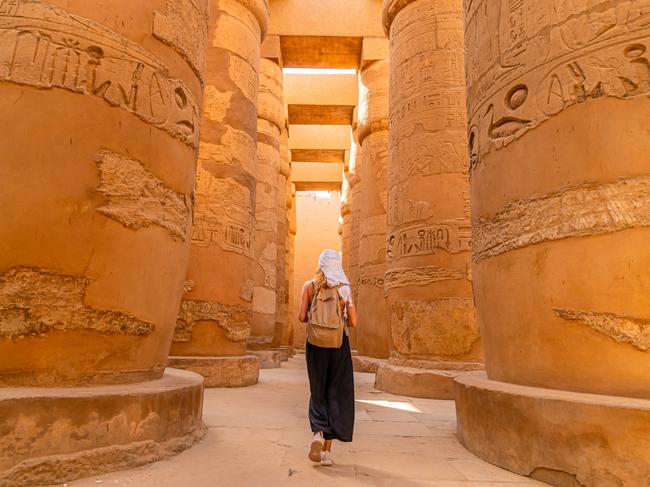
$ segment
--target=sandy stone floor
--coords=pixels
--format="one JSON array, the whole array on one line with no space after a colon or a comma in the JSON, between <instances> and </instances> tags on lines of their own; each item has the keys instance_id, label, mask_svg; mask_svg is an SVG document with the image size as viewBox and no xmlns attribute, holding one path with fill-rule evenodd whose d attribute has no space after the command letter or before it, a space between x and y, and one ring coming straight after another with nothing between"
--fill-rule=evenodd
<instances>
[{"instance_id":1,"label":"sandy stone floor","mask_svg":"<svg viewBox=\"0 0 650 487\"><path fill-rule=\"evenodd\" d=\"M356 374L357 413L354 442L349 444L336 443L334 447L334 467L317 467L307 459L307 446L311 438L306 413L308 390L304 355L298 354L279 369L261 370L259 385L242 389L207 389L205 397L204 418L210 432L201 443L174 458L141 468L94 477L66 484L70 487L124 486L141 487L337 486L462 487L517 487L546 485L511 473L481 461L464 449L455 438L455 414L453 402L407 398L374 390L372 374Z\"/></svg>"}]
</instances>

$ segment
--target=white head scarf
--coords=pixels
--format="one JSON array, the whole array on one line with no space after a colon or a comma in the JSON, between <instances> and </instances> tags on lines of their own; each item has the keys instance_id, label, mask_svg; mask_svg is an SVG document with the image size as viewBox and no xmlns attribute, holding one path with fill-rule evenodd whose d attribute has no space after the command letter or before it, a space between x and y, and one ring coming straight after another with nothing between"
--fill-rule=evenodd
<instances>
[{"instance_id":1,"label":"white head scarf","mask_svg":"<svg viewBox=\"0 0 650 487\"><path fill-rule=\"evenodd\" d=\"M344 301L349 301L351 294L351 290L349 281L342 267L341 256L337 251L331 249L327 249L320 254L318 266L325 276L328 284L331 287L338 285L342 285L338 290L341 297Z\"/></svg>"}]
</instances>

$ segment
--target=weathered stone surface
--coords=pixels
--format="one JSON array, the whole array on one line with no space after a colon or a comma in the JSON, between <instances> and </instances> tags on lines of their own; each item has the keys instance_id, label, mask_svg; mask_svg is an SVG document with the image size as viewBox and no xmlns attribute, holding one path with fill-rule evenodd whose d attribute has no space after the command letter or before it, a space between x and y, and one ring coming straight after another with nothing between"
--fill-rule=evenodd
<instances>
[{"instance_id":1,"label":"weathered stone surface","mask_svg":"<svg viewBox=\"0 0 650 487\"><path fill-rule=\"evenodd\" d=\"M111 151L101 151L98 165L100 180L97 190L107 198L106 205L96 208L98 212L115 220L128 228L137 229L155 225L165 228L173 238L184 240L188 239L188 232L192 207L192 199L190 195L178 193L167 187L144 167L142 163Z\"/></svg>"},{"instance_id":2,"label":"weathered stone surface","mask_svg":"<svg viewBox=\"0 0 650 487\"><path fill-rule=\"evenodd\" d=\"M0 390L0 414L3 419L3 433L0 439L0 485L8 487L59 484L85 476L143 465L169 457L190 447L202 438L206 430L202 422L203 379L190 372L168 369L160 380L134 384L96 387L56 388L4 388Z\"/></svg>"},{"instance_id":3,"label":"weathered stone surface","mask_svg":"<svg viewBox=\"0 0 650 487\"><path fill-rule=\"evenodd\" d=\"M443 370L457 370L481 360L482 351L478 324L473 306L471 282L468 278L468 266L471 260L471 228L470 224L463 39L463 12L461 0L386 0L384 4L384 24L390 40L389 136L385 292L390 311L391 363L378 371L378 386L429 397L450 398L452 374ZM412 371L399 365L413 360L437 372Z\"/></svg>"},{"instance_id":4,"label":"weathered stone surface","mask_svg":"<svg viewBox=\"0 0 650 487\"><path fill-rule=\"evenodd\" d=\"M0 275L0 338L18 339L28 336L42 336L54 330L83 330L94 331L102 334L136 336L148 336L154 331L155 325L120 312L95 309L84 304L85 293L90 280L85 277L63 275L50 271L17 266Z\"/></svg>"},{"instance_id":5,"label":"weathered stone surface","mask_svg":"<svg viewBox=\"0 0 650 487\"><path fill-rule=\"evenodd\" d=\"M584 324L601 333L610 337L619 342L628 343L640 350L645 352L650 349L650 320L619 316L609 313L563 309L559 309L554 311L558 317L568 321L575 321Z\"/></svg>"},{"instance_id":6,"label":"weathered stone surface","mask_svg":"<svg viewBox=\"0 0 650 487\"><path fill-rule=\"evenodd\" d=\"M480 334L472 299L466 298L440 298L436 300L407 300L391 304L391 334L394 346L397 352L404 355L415 354L424 354L449 357L469 355L476 343L480 338Z\"/></svg>"},{"instance_id":7,"label":"weathered stone surface","mask_svg":"<svg viewBox=\"0 0 650 487\"><path fill-rule=\"evenodd\" d=\"M603 395L596 395L515 385L489 380L484 373L471 373L457 377L455 394L458 422L458 438L465 447L487 461L517 473L557 486L577 486L592 487L626 485L642 487L650 481L650 441L647 434L647 426L650 419L650 401Z\"/></svg>"},{"instance_id":8,"label":"weathered stone surface","mask_svg":"<svg viewBox=\"0 0 650 487\"><path fill-rule=\"evenodd\" d=\"M586 183L580 186L564 189L557 193L539 198L512 201L491 218L478 218L474 230L473 240L475 261L497 255L530 245L569 238L608 234L628 229L650 227L650 177L644 176L636 178L620 179L614 182L603 184Z\"/></svg>"},{"instance_id":9,"label":"weathered stone surface","mask_svg":"<svg viewBox=\"0 0 650 487\"><path fill-rule=\"evenodd\" d=\"M205 57L207 48L208 28L206 15L208 0L166 0L166 8L163 12L158 11L154 12L153 30L154 36L174 49L178 51L189 64L199 78L203 80L203 73L205 69Z\"/></svg>"},{"instance_id":10,"label":"weathered stone surface","mask_svg":"<svg viewBox=\"0 0 650 487\"><path fill-rule=\"evenodd\" d=\"M208 388L227 387L244 387L258 384L259 368L257 357L249 355L229 357L225 356L217 357L170 357L168 365L171 367L190 371L201 375L204 379L204 387Z\"/></svg>"}]
</instances>

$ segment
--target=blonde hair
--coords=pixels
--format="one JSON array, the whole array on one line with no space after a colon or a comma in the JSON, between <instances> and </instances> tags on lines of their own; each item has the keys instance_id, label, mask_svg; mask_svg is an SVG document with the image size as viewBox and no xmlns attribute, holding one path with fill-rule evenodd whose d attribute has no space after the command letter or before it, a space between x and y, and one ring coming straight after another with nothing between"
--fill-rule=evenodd
<instances>
[{"instance_id":1,"label":"blonde hair","mask_svg":"<svg viewBox=\"0 0 650 487\"><path fill-rule=\"evenodd\" d=\"M322 270L319 268L316 272L313 278L314 286L315 284L316 289L319 289L327 286L327 279Z\"/></svg>"}]
</instances>

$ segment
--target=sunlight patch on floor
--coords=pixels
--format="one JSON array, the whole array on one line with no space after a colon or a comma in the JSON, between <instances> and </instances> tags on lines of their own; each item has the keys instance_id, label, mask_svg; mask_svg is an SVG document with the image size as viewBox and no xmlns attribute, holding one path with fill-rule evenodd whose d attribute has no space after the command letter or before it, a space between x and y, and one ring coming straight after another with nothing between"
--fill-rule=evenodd
<instances>
[{"instance_id":1,"label":"sunlight patch on floor","mask_svg":"<svg viewBox=\"0 0 650 487\"><path fill-rule=\"evenodd\" d=\"M409 403L405 402L392 401L380 400L356 400L356 402L374 405L387 408L416 413L420 413L423 412L416 407Z\"/></svg>"}]
</instances>

